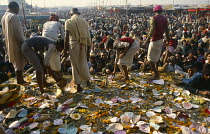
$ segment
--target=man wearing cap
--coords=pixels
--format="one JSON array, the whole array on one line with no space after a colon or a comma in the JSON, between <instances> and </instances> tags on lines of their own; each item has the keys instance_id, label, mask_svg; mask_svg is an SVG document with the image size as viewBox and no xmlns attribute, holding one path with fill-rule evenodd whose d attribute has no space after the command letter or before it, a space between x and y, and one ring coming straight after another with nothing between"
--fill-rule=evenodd
<instances>
[{"instance_id":1,"label":"man wearing cap","mask_svg":"<svg viewBox=\"0 0 210 134\"><path fill-rule=\"evenodd\" d=\"M21 45L24 41L24 37L23 28L19 19L17 16L17 15L19 11L19 6L17 2L10 2L8 5L8 12L7 10L1 20L4 36L5 36L5 40L7 52L9 59L9 63L10 61L13 65L16 72L17 82L19 84L24 84L25 82L24 83L22 72L24 68L26 62L24 59L24 57L21 51Z\"/></svg>"},{"instance_id":2,"label":"man wearing cap","mask_svg":"<svg viewBox=\"0 0 210 134\"><path fill-rule=\"evenodd\" d=\"M166 33L168 43L169 41L169 32L167 18L162 15L161 16L162 11L162 7L160 5L156 5L153 10L153 11L155 14L155 16L151 17L150 22L150 29L147 38L144 43L143 46L145 47L150 40L150 43L148 49L147 59L150 63L152 70L154 73L155 74L153 78L151 79L157 79L160 77L158 71L158 66L157 62L159 61L163 44L163 35L165 31Z\"/></svg>"},{"instance_id":3,"label":"man wearing cap","mask_svg":"<svg viewBox=\"0 0 210 134\"><path fill-rule=\"evenodd\" d=\"M90 78L90 74L87 61L87 54L89 54L89 52L87 52L91 43L90 33L88 27L88 23L86 20L79 16L81 14L80 13L77 8L73 8L70 12L71 16L71 19L66 20L65 25L65 39L64 52L64 56L67 57L70 55L70 58L72 66L72 74L74 83L77 85L77 91L80 92L83 90L80 84L83 81L81 80L85 80L89 82ZM68 56L67 50L68 44L69 42L69 54Z\"/></svg>"},{"instance_id":4,"label":"man wearing cap","mask_svg":"<svg viewBox=\"0 0 210 134\"><path fill-rule=\"evenodd\" d=\"M56 15L52 14L49 19L49 21L44 24L43 27L42 36L50 38L55 41L59 40L59 33L60 35L60 39L64 39L64 29L62 25L59 21L59 17ZM59 72L61 70L60 53L61 52L54 51L49 62L50 62L50 66L53 71ZM58 60L55 60L56 59Z\"/></svg>"}]
</instances>

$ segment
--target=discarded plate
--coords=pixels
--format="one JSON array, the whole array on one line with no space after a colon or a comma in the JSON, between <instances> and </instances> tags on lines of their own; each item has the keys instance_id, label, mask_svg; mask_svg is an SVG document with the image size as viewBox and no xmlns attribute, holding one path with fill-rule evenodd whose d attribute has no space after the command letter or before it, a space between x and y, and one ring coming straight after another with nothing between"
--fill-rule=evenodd
<instances>
[{"instance_id":1,"label":"discarded plate","mask_svg":"<svg viewBox=\"0 0 210 134\"><path fill-rule=\"evenodd\" d=\"M64 134L77 134L78 129L74 126L68 125L66 128L66 133Z\"/></svg>"},{"instance_id":2,"label":"discarded plate","mask_svg":"<svg viewBox=\"0 0 210 134\"><path fill-rule=\"evenodd\" d=\"M64 134L66 133L66 128L59 128L58 131L59 133Z\"/></svg>"},{"instance_id":3,"label":"discarded plate","mask_svg":"<svg viewBox=\"0 0 210 134\"><path fill-rule=\"evenodd\" d=\"M37 127L38 123L36 122L33 123L28 126L30 129L33 129Z\"/></svg>"},{"instance_id":4,"label":"discarded plate","mask_svg":"<svg viewBox=\"0 0 210 134\"><path fill-rule=\"evenodd\" d=\"M84 91L88 94L92 93L92 90L88 89L87 89Z\"/></svg>"},{"instance_id":5,"label":"discarded plate","mask_svg":"<svg viewBox=\"0 0 210 134\"><path fill-rule=\"evenodd\" d=\"M25 117L27 115L28 111L29 110L23 109L18 115L18 117Z\"/></svg>"},{"instance_id":6,"label":"discarded plate","mask_svg":"<svg viewBox=\"0 0 210 134\"><path fill-rule=\"evenodd\" d=\"M35 130L37 131L33 131L29 134L40 134L40 130Z\"/></svg>"},{"instance_id":7,"label":"discarded plate","mask_svg":"<svg viewBox=\"0 0 210 134\"><path fill-rule=\"evenodd\" d=\"M15 118L15 117L18 112L16 110L12 109L11 109L9 113L7 114L5 118Z\"/></svg>"},{"instance_id":8,"label":"discarded plate","mask_svg":"<svg viewBox=\"0 0 210 134\"><path fill-rule=\"evenodd\" d=\"M98 93L102 91L102 89L100 88L96 88L92 90L93 92Z\"/></svg>"},{"instance_id":9,"label":"discarded plate","mask_svg":"<svg viewBox=\"0 0 210 134\"><path fill-rule=\"evenodd\" d=\"M62 125L63 123L63 119L58 119L54 120L54 125Z\"/></svg>"}]
</instances>

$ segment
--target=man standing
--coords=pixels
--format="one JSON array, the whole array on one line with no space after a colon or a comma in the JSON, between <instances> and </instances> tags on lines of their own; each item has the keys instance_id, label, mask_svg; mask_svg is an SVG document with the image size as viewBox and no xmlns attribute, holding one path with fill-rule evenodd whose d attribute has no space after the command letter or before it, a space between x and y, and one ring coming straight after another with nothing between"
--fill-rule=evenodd
<instances>
[{"instance_id":1,"label":"man standing","mask_svg":"<svg viewBox=\"0 0 210 134\"><path fill-rule=\"evenodd\" d=\"M162 15L161 16L162 11L162 7L160 5L156 5L153 10L153 11L155 14L155 16L151 17L150 22L150 29L146 40L143 45L144 46L146 46L150 40L150 45L149 43L147 58L150 63L152 70L154 73L155 74L153 78L151 79L159 79L160 75L159 77L158 69L158 65L157 63L160 58L162 48L163 44L163 35L166 31L167 41L169 41L169 32L167 18Z\"/></svg>"},{"instance_id":2,"label":"man standing","mask_svg":"<svg viewBox=\"0 0 210 134\"><path fill-rule=\"evenodd\" d=\"M59 38L63 40L64 38L64 29L62 25L59 21L59 17L58 16L53 14L54 15L51 15L48 22L44 23L42 32L42 36L50 38L54 40L54 41L58 41L59 39ZM58 75L60 70L61 70L60 53L61 52L58 52L54 51L51 57L49 63L50 61L50 66L53 71L57 72ZM60 38L59 36L60 33Z\"/></svg>"},{"instance_id":3,"label":"man standing","mask_svg":"<svg viewBox=\"0 0 210 134\"><path fill-rule=\"evenodd\" d=\"M19 19L17 16L17 15L19 11L19 7L18 3L14 2L10 2L8 5L8 9L2 18L1 23L2 21L3 34L4 32L6 46L7 52L9 58L9 62L11 62L12 63L14 67L16 72L17 82L19 84L23 84L24 82L22 72L24 68L25 64L25 60L23 55L21 51L21 46L24 41L24 37L23 28Z\"/></svg>"},{"instance_id":4,"label":"man standing","mask_svg":"<svg viewBox=\"0 0 210 134\"><path fill-rule=\"evenodd\" d=\"M73 8L70 12L71 16L71 19L66 20L65 25L65 37L64 56L67 57L68 57L67 50L68 44L69 42L69 50L70 58L72 66L72 73L73 79L74 81L77 86L77 91L80 92L83 90L80 84L83 81L81 80L85 80L89 82L90 78L90 74L87 61L87 51L88 51L91 44L90 33L88 27L88 22L84 19L79 16L81 14L80 13L77 8Z\"/></svg>"}]
</instances>

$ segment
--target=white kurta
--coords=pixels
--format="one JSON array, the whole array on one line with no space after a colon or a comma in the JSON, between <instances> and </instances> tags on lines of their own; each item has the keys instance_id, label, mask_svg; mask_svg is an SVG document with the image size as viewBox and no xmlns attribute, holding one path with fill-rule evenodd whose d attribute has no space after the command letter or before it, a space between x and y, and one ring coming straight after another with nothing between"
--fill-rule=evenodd
<instances>
[{"instance_id":1,"label":"white kurta","mask_svg":"<svg viewBox=\"0 0 210 134\"><path fill-rule=\"evenodd\" d=\"M72 67L72 74L75 84L79 84L83 81L81 80L90 80L90 74L87 61L87 45L90 45L90 36L88 27L88 23L83 19L76 15L73 15L71 19L67 20L65 23L65 29L69 31L70 33L70 37L69 35L70 40L69 44L70 44L69 50L70 54L70 58Z\"/></svg>"},{"instance_id":2,"label":"white kurta","mask_svg":"<svg viewBox=\"0 0 210 134\"><path fill-rule=\"evenodd\" d=\"M24 41L24 39L23 28L18 17L12 12L6 12L2 18L1 23L2 21L3 34L4 32L6 47L9 58L9 61L12 62L23 62L24 58L25 59L21 51L21 46Z\"/></svg>"},{"instance_id":3,"label":"white kurta","mask_svg":"<svg viewBox=\"0 0 210 134\"><path fill-rule=\"evenodd\" d=\"M86 46L82 45L82 51L80 47L80 45L76 42L78 41L71 41L71 45L73 42L74 46L73 49L70 45L71 48L69 50L70 54L70 58L72 67L72 73L73 79L75 83L75 84L79 84L83 81L81 80L90 80L90 74L87 61L87 50Z\"/></svg>"},{"instance_id":4,"label":"white kurta","mask_svg":"<svg viewBox=\"0 0 210 134\"><path fill-rule=\"evenodd\" d=\"M58 38L58 34L61 34L61 39L65 38L64 37L64 29L61 23L56 21L49 21L47 22L43 25L43 27L42 36L51 38L52 39L56 40L60 39Z\"/></svg>"},{"instance_id":5,"label":"white kurta","mask_svg":"<svg viewBox=\"0 0 210 134\"><path fill-rule=\"evenodd\" d=\"M64 29L61 23L56 21L50 21L46 22L43 26L42 36L50 38L54 40L58 40L59 38L58 39L58 34L61 34L61 39L64 39ZM53 51L52 55L49 62L50 62L50 66L53 71L60 71L61 69L60 54L61 53L57 51Z\"/></svg>"}]
</instances>

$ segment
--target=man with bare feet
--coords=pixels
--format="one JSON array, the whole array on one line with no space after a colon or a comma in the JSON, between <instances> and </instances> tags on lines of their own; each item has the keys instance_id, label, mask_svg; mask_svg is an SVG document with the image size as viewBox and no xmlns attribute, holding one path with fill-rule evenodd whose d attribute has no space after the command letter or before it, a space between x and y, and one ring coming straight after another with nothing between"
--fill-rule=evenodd
<instances>
[{"instance_id":1,"label":"man with bare feet","mask_svg":"<svg viewBox=\"0 0 210 134\"><path fill-rule=\"evenodd\" d=\"M167 19L165 16L161 15L162 11L162 7L160 5L156 5L153 9L153 11L155 14L155 16L151 17L150 22L150 29L146 40L145 41L143 45L145 47L148 43L150 41L148 49L147 59L150 63L152 71L154 71L154 77L151 79L159 79L160 76L158 72L158 63L157 63L160 58L162 48L163 44L163 35L165 31L166 33L167 41L169 41L169 32Z\"/></svg>"}]
</instances>

